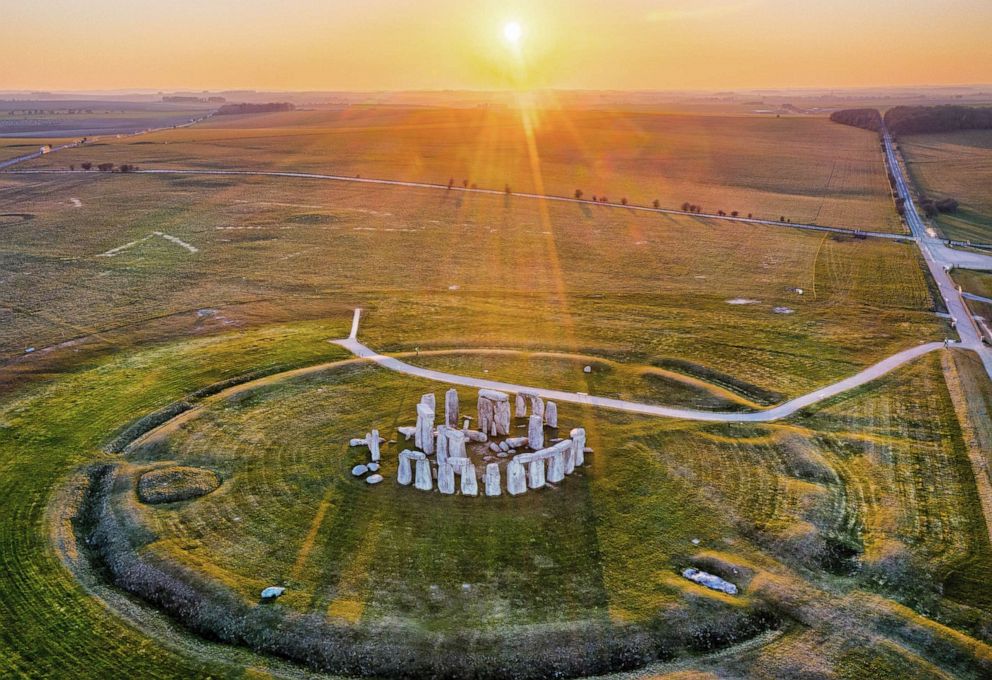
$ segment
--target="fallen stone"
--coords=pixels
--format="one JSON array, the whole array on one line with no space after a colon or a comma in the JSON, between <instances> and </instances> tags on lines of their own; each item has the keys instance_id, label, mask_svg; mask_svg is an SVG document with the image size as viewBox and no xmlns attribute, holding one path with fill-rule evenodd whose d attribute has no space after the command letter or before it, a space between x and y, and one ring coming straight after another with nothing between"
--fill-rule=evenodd
<instances>
[{"instance_id":1,"label":"fallen stone","mask_svg":"<svg viewBox=\"0 0 992 680\"><path fill-rule=\"evenodd\" d=\"M484 443L488 441L488 436L486 433L475 430L471 430L463 429L462 431L465 436L467 440L479 443Z\"/></svg>"},{"instance_id":2,"label":"fallen stone","mask_svg":"<svg viewBox=\"0 0 992 680\"><path fill-rule=\"evenodd\" d=\"M353 467L351 471L352 475L358 477L363 475L367 473L368 469L367 465L360 464Z\"/></svg>"},{"instance_id":3,"label":"fallen stone","mask_svg":"<svg viewBox=\"0 0 992 680\"><path fill-rule=\"evenodd\" d=\"M488 447L490 451L494 453L498 453L502 450L500 446L494 442L491 442Z\"/></svg>"},{"instance_id":4,"label":"fallen stone","mask_svg":"<svg viewBox=\"0 0 992 680\"><path fill-rule=\"evenodd\" d=\"M366 445L366 440L362 438L352 438L350 441L350 446L354 447L358 446L362 446Z\"/></svg>"},{"instance_id":5,"label":"fallen stone","mask_svg":"<svg viewBox=\"0 0 992 680\"><path fill-rule=\"evenodd\" d=\"M592 372L592 368L590 365L586 365L583 370L584 372L588 374Z\"/></svg>"},{"instance_id":6,"label":"fallen stone","mask_svg":"<svg viewBox=\"0 0 992 680\"><path fill-rule=\"evenodd\" d=\"M367 465L368 470L374 472L378 471L380 467L381 466L377 463L373 462Z\"/></svg>"},{"instance_id":7,"label":"fallen stone","mask_svg":"<svg viewBox=\"0 0 992 680\"><path fill-rule=\"evenodd\" d=\"M523 447L527 445L528 441L527 437L510 437L505 440L505 442L509 448L519 448Z\"/></svg>"},{"instance_id":8,"label":"fallen stone","mask_svg":"<svg viewBox=\"0 0 992 680\"><path fill-rule=\"evenodd\" d=\"M505 452L499 451L501 452L497 453L497 457L502 458L504 458L509 457L510 453L509 452Z\"/></svg>"},{"instance_id":9,"label":"fallen stone","mask_svg":"<svg viewBox=\"0 0 992 680\"><path fill-rule=\"evenodd\" d=\"M504 451L509 451L510 448L506 441L503 441L498 444L498 449Z\"/></svg>"},{"instance_id":10,"label":"fallen stone","mask_svg":"<svg viewBox=\"0 0 992 680\"><path fill-rule=\"evenodd\" d=\"M693 568L686 568L682 573L683 577L698 584L717 591L732 595L738 594L738 589L736 585L710 573Z\"/></svg>"},{"instance_id":11,"label":"fallen stone","mask_svg":"<svg viewBox=\"0 0 992 680\"><path fill-rule=\"evenodd\" d=\"M285 591L284 587L271 586L267 587L261 591L261 599L273 599L277 598L282 595Z\"/></svg>"},{"instance_id":12,"label":"fallen stone","mask_svg":"<svg viewBox=\"0 0 992 680\"><path fill-rule=\"evenodd\" d=\"M405 440L409 440L410 438L415 436L416 432L416 427L406 426L397 427L397 431L404 436Z\"/></svg>"},{"instance_id":13,"label":"fallen stone","mask_svg":"<svg viewBox=\"0 0 992 680\"><path fill-rule=\"evenodd\" d=\"M365 481L370 485L374 485L379 483L383 481L383 476L379 474L375 474L368 476Z\"/></svg>"}]
</instances>

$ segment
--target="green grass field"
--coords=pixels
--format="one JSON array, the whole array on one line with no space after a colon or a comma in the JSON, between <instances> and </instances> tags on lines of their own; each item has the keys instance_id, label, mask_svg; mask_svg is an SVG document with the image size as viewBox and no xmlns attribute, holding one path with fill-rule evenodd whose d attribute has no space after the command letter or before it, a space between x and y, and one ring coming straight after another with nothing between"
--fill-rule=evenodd
<instances>
[{"instance_id":1,"label":"green grass field","mask_svg":"<svg viewBox=\"0 0 992 680\"><path fill-rule=\"evenodd\" d=\"M825 118L781 118L750 116L702 116L620 112L539 112L531 115L529 136L518 112L509 110L409 109L355 107L341 111L302 111L267 115L217 117L197 127L125 140L100 141L33 165L63 168L83 161L129 163L145 167L223 168L313 172L447 184L449 179L501 191L507 183L516 191L572 196L576 189L615 201L626 198L633 204L650 205L656 198L665 207L677 208L685 202L700 205L706 212L733 211L768 219L787 219L880 231L903 231L892 204L876 137L868 132L831 123Z\"/></svg>"},{"instance_id":2,"label":"green grass field","mask_svg":"<svg viewBox=\"0 0 992 680\"><path fill-rule=\"evenodd\" d=\"M992 130L975 130L952 133L907 136L900 140L900 147L912 177L922 192L934 199L953 198L959 201L960 207L956 213L939 215L936 222L944 236L951 239L992 242L992 201L988 189L988 180L992 172Z\"/></svg>"}]
</instances>

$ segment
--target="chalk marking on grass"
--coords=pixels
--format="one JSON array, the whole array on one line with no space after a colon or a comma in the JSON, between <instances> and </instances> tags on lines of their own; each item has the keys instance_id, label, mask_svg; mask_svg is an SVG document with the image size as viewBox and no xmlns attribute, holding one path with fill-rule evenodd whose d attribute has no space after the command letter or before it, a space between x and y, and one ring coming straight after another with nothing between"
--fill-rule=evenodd
<instances>
[{"instance_id":1,"label":"chalk marking on grass","mask_svg":"<svg viewBox=\"0 0 992 680\"><path fill-rule=\"evenodd\" d=\"M113 248L102 253L97 254L96 257L114 257L124 251L152 238L153 234L151 234L143 238L129 242L120 246Z\"/></svg>"},{"instance_id":2,"label":"chalk marking on grass","mask_svg":"<svg viewBox=\"0 0 992 680\"><path fill-rule=\"evenodd\" d=\"M160 231L155 231L154 234L159 236L184 248L190 252L195 253L199 252L198 248L176 237Z\"/></svg>"}]
</instances>

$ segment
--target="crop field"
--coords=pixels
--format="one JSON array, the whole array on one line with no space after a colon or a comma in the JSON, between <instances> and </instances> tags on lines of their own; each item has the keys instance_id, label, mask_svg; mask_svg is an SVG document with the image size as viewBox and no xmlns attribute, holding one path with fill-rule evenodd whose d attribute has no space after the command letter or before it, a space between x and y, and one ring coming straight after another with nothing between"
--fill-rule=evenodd
<instances>
[{"instance_id":1,"label":"crop field","mask_svg":"<svg viewBox=\"0 0 992 680\"><path fill-rule=\"evenodd\" d=\"M921 191L931 198L955 198L961 205L956 213L939 215L935 221L946 238L988 243L992 240L992 198L989 191L989 178L992 174L992 130L973 130L964 132L906 136L900 140L900 147L912 177Z\"/></svg>"},{"instance_id":2,"label":"crop field","mask_svg":"<svg viewBox=\"0 0 992 680\"><path fill-rule=\"evenodd\" d=\"M757 411L828 385L905 349L944 337L916 244L521 197L297 178L79 172L0 174L0 510L0 577L11 586L0 603L0 676L138 677L311 677L315 674L519 678L586 675L756 677L988 677L992 672L992 477L988 477L992 386L972 353L945 350L920 357L872 382L770 423L721 423L653 417L562 402L556 437L583 426L588 434L586 464L562 482L514 498L429 494L395 483L398 452L410 446L395 428L413 424L420 395L449 387L375 366L329 341L348 336L354 308L362 308L358 338L371 348L419 366L462 375L705 411ZM692 186L731 187L769 206L788 200L794 208L863 216L873 229L892 206L874 194L876 139L817 119L588 114L547 113L537 132L546 192L571 193L576 159L543 150L574 148L613 165L596 167L630 192L660 167ZM247 117L63 152L32 167L108 158L143 165L286 169L387 176L387 155L409 158L392 177L445 181L484 167L519 173L519 191L538 186L536 176L510 166L519 122L506 111L354 110ZM376 427L383 434L382 483L371 487L350 471L369 454L348 442ZM827 183L850 192L845 199L815 194L823 144L850 163ZM701 568L739 585L736 596L704 588L680 576L687 566ZM978 294L990 290L982 275L957 271L958 282ZM475 390L459 388L463 414L475 416ZM462 169L432 174L436 158L456 159ZM640 141L611 149L619 125ZM258 600L267 585L287 588L275 603ZM788 167L805 145L814 147L804 169ZM469 450L480 470L490 455L482 444ZM744 173L748 162L772 174ZM120 148L147 156L118 158Z\"/></svg>"},{"instance_id":3,"label":"crop field","mask_svg":"<svg viewBox=\"0 0 992 680\"><path fill-rule=\"evenodd\" d=\"M303 171L445 184L451 179L485 188L570 196L580 188L586 197L627 198L631 204L650 205L656 198L664 207L677 208L686 202L701 206L704 212L724 212L879 231L903 232L891 200L876 135L813 117L701 116L627 112L530 112L522 123L520 113L510 110L434 110L355 107L339 111L302 111L251 116L220 116L192 129L169 131L138 139L101 141L33 165L61 168L86 161L136 164L143 167L228 168L247 170Z\"/></svg>"},{"instance_id":4,"label":"crop field","mask_svg":"<svg viewBox=\"0 0 992 680\"><path fill-rule=\"evenodd\" d=\"M712 371L756 386L757 392L791 396L838 378L913 344L941 337L912 245L639 213L598 206L544 204L525 199L273 178L194 178L90 174L65 176L7 176L0 194L0 212L4 212L3 290L0 299L0 348L8 358L80 338L102 338L144 321L179 315L201 332L266 318L311 317L360 306L368 310L361 334L370 346L385 352L484 346L576 352L699 375Z\"/></svg>"}]
</instances>

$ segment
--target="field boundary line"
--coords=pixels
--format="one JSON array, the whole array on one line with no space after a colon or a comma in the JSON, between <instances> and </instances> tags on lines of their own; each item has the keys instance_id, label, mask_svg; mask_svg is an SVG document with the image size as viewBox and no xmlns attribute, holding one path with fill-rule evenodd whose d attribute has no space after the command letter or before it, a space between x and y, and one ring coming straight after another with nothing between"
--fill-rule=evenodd
<instances>
[{"instance_id":1,"label":"field boundary line","mask_svg":"<svg viewBox=\"0 0 992 680\"><path fill-rule=\"evenodd\" d=\"M451 186L443 184L302 172L204 169L200 170L182 169L142 169L119 174L136 175L192 175L280 177L357 183L500 196L507 196L572 204L591 205L600 207L658 214L677 215L747 224L791 228L801 230L824 232L860 237L869 237L910 242L917 240L912 234L870 231L852 228L770 220L705 213L693 213L671 208L659 208L610 202L596 202L564 196L523 192L507 192L491 189ZM8 174L98 174L87 171L37 169L4 171Z\"/></svg>"}]
</instances>

